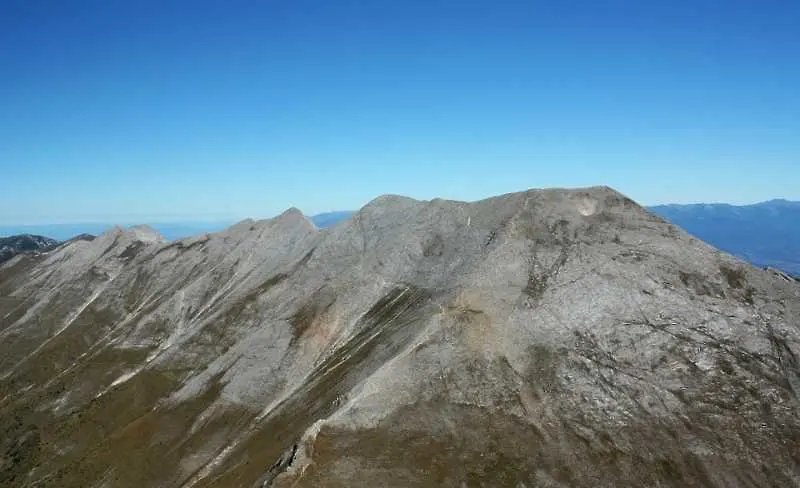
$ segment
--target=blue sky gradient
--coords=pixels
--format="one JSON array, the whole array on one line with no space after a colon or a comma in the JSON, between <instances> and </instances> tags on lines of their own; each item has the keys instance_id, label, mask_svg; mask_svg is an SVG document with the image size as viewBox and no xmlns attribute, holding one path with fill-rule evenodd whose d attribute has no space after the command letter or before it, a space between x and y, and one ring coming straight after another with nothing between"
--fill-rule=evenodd
<instances>
[{"instance_id":1,"label":"blue sky gradient","mask_svg":"<svg viewBox=\"0 0 800 488\"><path fill-rule=\"evenodd\" d=\"M464 1L229 1L5 0L0 3L0 224L263 218L295 205L308 214L359 207L381 193L397 193L419 198L474 199L534 187L609 184L644 204L699 201L748 203L777 197L800 200L800 3L791 1Z\"/></svg>"}]
</instances>

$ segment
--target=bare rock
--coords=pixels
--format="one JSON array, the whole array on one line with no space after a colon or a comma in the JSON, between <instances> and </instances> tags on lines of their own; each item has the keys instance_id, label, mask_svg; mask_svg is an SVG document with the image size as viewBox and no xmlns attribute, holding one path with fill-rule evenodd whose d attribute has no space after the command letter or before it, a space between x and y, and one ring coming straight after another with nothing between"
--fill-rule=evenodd
<instances>
[{"instance_id":1,"label":"bare rock","mask_svg":"<svg viewBox=\"0 0 800 488\"><path fill-rule=\"evenodd\" d=\"M799 486L800 466L800 284L773 271L756 269L699 241L611 189L532 190L471 203L383 196L338 225L320 231L295 208L267 221L243 221L222 232L167 243L149 228L113 229L91 241L74 241L42 256L19 257L0 266L0 420L4 430L0 447L0 483L4 486L160 486L193 487L290 486L677 486Z\"/></svg>"}]
</instances>

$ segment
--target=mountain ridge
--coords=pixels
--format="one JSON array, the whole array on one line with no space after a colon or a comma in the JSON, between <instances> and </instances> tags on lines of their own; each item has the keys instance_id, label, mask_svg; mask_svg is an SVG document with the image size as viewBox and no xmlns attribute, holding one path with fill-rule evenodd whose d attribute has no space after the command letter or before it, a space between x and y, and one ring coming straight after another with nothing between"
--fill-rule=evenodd
<instances>
[{"instance_id":1,"label":"mountain ridge","mask_svg":"<svg viewBox=\"0 0 800 488\"><path fill-rule=\"evenodd\" d=\"M0 480L7 486L182 486L189 487L300 486L790 486L800 480L798 397L800 389L800 285L716 250L608 187L533 190L472 202L378 198L345 221L322 231L292 211L283 218L242 222L224 231L172 242L146 241L130 230L108 232L91 241L75 241L43 256L25 256L0 267L0 455Z\"/></svg>"},{"instance_id":2,"label":"mountain ridge","mask_svg":"<svg viewBox=\"0 0 800 488\"><path fill-rule=\"evenodd\" d=\"M57 240L39 235L24 234L5 237L0 237L0 264L11 259L21 253L45 252L54 249L59 243Z\"/></svg>"},{"instance_id":3,"label":"mountain ridge","mask_svg":"<svg viewBox=\"0 0 800 488\"><path fill-rule=\"evenodd\" d=\"M747 206L734 206L723 204L697 204L685 206L675 205L652 207L653 211L709 243L761 267L775 267L794 275L800 275L800 203L780 199Z\"/></svg>"},{"instance_id":4,"label":"mountain ridge","mask_svg":"<svg viewBox=\"0 0 800 488\"><path fill-rule=\"evenodd\" d=\"M46 224L8 225L0 226L0 238L26 234L33 234L45 236L61 241L66 241L80 234L99 235L117 225L124 227L129 227L137 225L147 225L156 230L168 240L176 240L201 235L205 233L221 231L237 223L234 219L213 221L191 221L157 222L146 224L128 224L124 225L109 223L80 223ZM339 212L335 211L306 216L320 228L324 228L342 220L355 212L345 211Z\"/></svg>"}]
</instances>

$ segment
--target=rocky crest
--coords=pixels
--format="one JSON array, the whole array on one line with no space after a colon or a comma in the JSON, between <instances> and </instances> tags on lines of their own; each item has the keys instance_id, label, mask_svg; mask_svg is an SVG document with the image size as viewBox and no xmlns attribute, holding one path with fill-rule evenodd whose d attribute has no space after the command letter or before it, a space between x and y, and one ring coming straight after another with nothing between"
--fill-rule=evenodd
<instances>
[{"instance_id":1,"label":"rocky crest","mask_svg":"<svg viewBox=\"0 0 800 488\"><path fill-rule=\"evenodd\" d=\"M56 240L41 236L26 234L6 237L0 237L0 264L1 264L11 259L15 256L22 253L26 253L45 252L53 249L60 243Z\"/></svg>"},{"instance_id":2,"label":"rocky crest","mask_svg":"<svg viewBox=\"0 0 800 488\"><path fill-rule=\"evenodd\" d=\"M148 229L114 229L91 241L75 240L46 255L23 255L0 267L0 485L12 487L487 486L566 487L639 486L798 486L800 476L800 284L772 272L754 268L695 239L611 189L535 190L469 203L440 200L424 202L396 196L379 197L344 222L322 232L295 209L267 221L243 221L222 232L166 243Z\"/></svg>"}]
</instances>

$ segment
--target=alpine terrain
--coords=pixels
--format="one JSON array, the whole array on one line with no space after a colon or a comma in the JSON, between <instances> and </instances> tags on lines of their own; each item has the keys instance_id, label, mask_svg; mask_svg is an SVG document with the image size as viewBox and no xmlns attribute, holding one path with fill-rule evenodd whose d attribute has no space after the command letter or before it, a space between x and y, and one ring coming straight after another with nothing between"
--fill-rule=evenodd
<instances>
[{"instance_id":1,"label":"alpine terrain","mask_svg":"<svg viewBox=\"0 0 800 488\"><path fill-rule=\"evenodd\" d=\"M60 243L53 239L37 235L24 234L6 237L0 237L0 264L9 260L20 253L29 252L45 252L52 249Z\"/></svg>"},{"instance_id":2,"label":"alpine terrain","mask_svg":"<svg viewBox=\"0 0 800 488\"><path fill-rule=\"evenodd\" d=\"M791 487L800 485L800 283L778 272L759 269L709 246L607 187L533 190L471 203L383 196L327 230L320 230L294 208L271 220L241 222L221 232L170 242L148 227L115 228L91 240L74 240L47 254L20 254L0 267L0 486L9 487L483 487Z\"/></svg>"}]
</instances>

